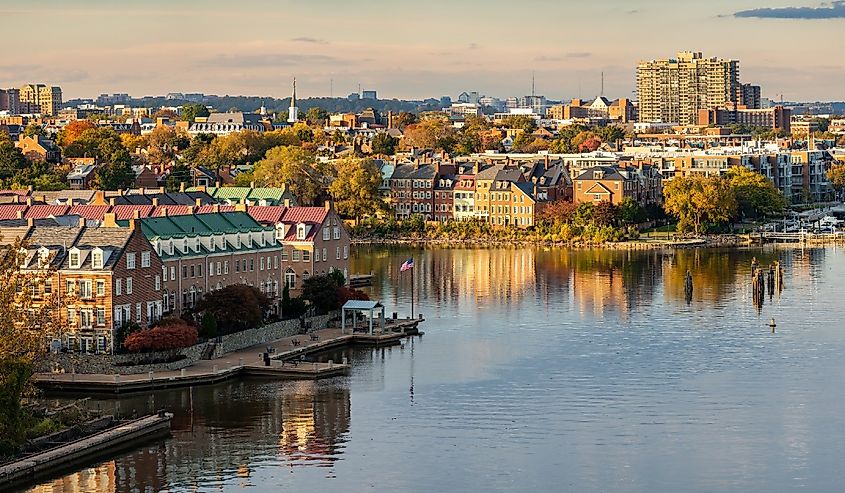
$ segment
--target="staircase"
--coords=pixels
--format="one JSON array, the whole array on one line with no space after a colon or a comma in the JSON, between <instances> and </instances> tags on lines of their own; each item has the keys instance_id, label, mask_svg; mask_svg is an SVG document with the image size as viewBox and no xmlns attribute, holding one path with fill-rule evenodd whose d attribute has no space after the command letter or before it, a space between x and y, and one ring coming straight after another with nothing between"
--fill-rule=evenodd
<instances>
[{"instance_id":1,"label":"staircase","mask_svg":"<svg viewBox=\"0 0 845 493\"><path fill-rule=\"evenodd\" d=\"M203 360L211 360L216 348L216 343L209 342L203 350L200 359Z\"/></svg>"}]
</instances>

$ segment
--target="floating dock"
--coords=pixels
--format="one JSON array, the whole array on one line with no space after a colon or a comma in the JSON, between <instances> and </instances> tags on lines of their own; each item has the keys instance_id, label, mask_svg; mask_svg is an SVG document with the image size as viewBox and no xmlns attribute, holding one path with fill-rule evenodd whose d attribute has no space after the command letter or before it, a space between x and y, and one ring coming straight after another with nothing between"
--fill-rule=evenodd
<instances>
[{"instance_id":1,"label":"floating dock","mask_svg":"<svg viewBox=\"0 0 845 493\"><path fill-rule=\"evenodd\" d=\"M16 485L21 485L52 477L77 465L105 455L112 454L117 451L132 447L155 438L169 435L172 414L162 412L156 415L152 415L120 424L114 427L48 450L34 454L10 463L0 466L0 490L7 491Z\"/></svg>"}]
</instances>

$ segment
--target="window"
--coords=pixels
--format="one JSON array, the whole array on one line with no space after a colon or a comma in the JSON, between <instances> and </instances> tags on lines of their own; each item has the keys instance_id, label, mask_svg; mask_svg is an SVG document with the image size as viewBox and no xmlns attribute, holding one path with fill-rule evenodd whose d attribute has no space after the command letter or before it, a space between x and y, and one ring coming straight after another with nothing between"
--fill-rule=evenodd
<instances>
[{"instance_id":1,"label":"window","mask_svg":"<svg viewBox=\"0 0 845 493\"><path fill-rule=\"evenodd\" d=\"M197 264L197 277L203 277L203 267L204 263L199 263L201 264Z\"/></svg>"},{"instance_id":2,"label":"window","mask_svg":"<svg viewBox=\"0 0 845 493\"><path fill-rule=\"evenodd\" d=\"M88 328L92 327L93 319L93 314L91 310L79 310L80 323L80 327L84 328Z\"/></svg>"},{"instance_id":3,"label":"window","mask_svg":"<svg viewBox=\"0 0 845 493\"><path fill-rule=\"evenodd\" d=\"M321 257L319 248L318 248L316 249L315 250L314 261L316 262L320 262Z\"/></svg>"},{"instance_id":4,"label":"window","mask_svg":"<svg viewBox=\"0 0 845 493\"><path fill-rule=\"evenodd\" d=\"M229 262L228 260L223 262L223 273L225 274L229 274Z\"/></svg>"},{"instance_id":5,"label":"window","mask_svg":"<svg viewBox=\"0 0 845 493\"><path fill-rule=\"evenodd\" d=\"M156 275L155 278L154 289L155 291L159 291L161 288L161 277L158 275Z\"/></svg>"},{"instance_id":6,"label":"window","mask_svg":"<svg viewBox=\"0 0 845 493\"><path fill-rule=\"evenodd\" d=\"M105 324L105 308L101 307L97 307L96 310L96 325L100 326L104 326Z\"/></svg>"},{"instance_id":7,"label":"window","mask_svg":"<svg viewBox=\"0 0 845 493\"><path fill-rule=\"evenodd\" d=\"M214 264L213 262L209 262L208 267L208 275L209 277L214 276Z\"/></svg>"},{"instance_id":8,"label":"window","mask_svg":"<svg viewBox=\"0 0 845 493\"><path fill-rule=\"evenodd\" d=\"M334 232L334 239L336 240L340 239L340 229L337 225L333 228Z\"/></svg>"},{"instance_id":9,"label":"window","mask_svg":"<svg viewBox=\"0 0 845 493\"><path fill-rule=\"evenodd\" d=\"M75 248L70 250L69 255L69 264L70 268L80 268L80 251Z\"/></svg>"},{"instance_id":10,"label":"window","mask_svg":"<svg viewBox=\"0 0 845 493\"><path fill-rule=\"evenodd\" d=\"M52 281L48 279L46 281L45 279L44 289L44 293L47 294L51 294L52 292Z\"/></svg>"},{"instance_id":11,"label":"window","mask_svg":"<svg viewBox=\"0 0 845 493\"><path fill-rule=\"evenodd\" d=\"M303 250L302 253L302 258L303 262L310 262L310 251L306 250Z\"/></svg>"},{"instance_id":12,"label":"window","mask_svg":"<svg viewBox=\"0 0 845 493\"><path fill-rule=\"evenodd\" d=\"M343 258L346 259L348 258L349 248L349 246L347 245L343 247Z\"/></svg>"},{"instance_id":13,"label":"window","mask_svg":"<svg viewBox=\"0 0 845 493\"><path fill-rule=\"evenodd\" d=\"M114 291L116 296L118 296L122 295L122 279L117 279L115 280Z\"/></svg>"},{"instance_id":14,"label":"window","mask_svg":"<svg viewBox=\"0 0 845 493\"><path fill-rule=\"evenodd\" d=\"M195 277L196 273L196 266L194 265L190 265L189 269L190 275L191 278Z\"/></svg>"},{"instance_id":15,"label":"window","mask_svg":"<svg viewBox=\"0 0 845 493\"><path fill-rule=\"evenodd\" d=\"M126 278L126 293L127 295L131 295L133 290L133 280L131 277L127 277L129 278Z\"/></svg>"},{"instance_id":16,"label":"window","mask_svg":"<svg viewBox=\"0 0 845 493\"><path fill-rule=\"evenodd\" d=\"M103 253L101 250L97 249L92 252L92 269L103 269Z\"/></svg>"},{"instance_id":17,"label":"window","mask_svg":"<svg viewBox=\"0 0 845 493\"><path fill-rule=\"evenodd\" d=\"M176 270L175 266L171 266L170 269L170 277L171 281L175 281L176 279Z\"/></svg>"},{"instance_id":18,"label":"window","mask_svg":"<svg viewBox=\"0 0 845 493\"><path fill-rule=\"evenodd\" d=\"M278 269L279 263L279 257L277 256L275 256L273 257L274 269Z\"/></svg>"},{"instance_id":19,"label":"window","mask_svg":"<svg viewBox=\"0 0 845 493\"><path fill-rule=\"evenodd\" d=\"M259 267L260 271L263 271L265 267L265 258L263 257L260 258Z\"/></svg>"},{"instance_id":20,"label":"window","mask_svg":"<svg viewBox=\"0 0 845 493\"><path fill-rule=\"evenodd\" d=\"M216 262L216 275L218 276L222 275L222 265L220 261Z\"/></svg>"},{"instance_id":21,"label":"window","mask_svg":"<svg viewBox=\"0 0 845 493\"><path fill-rule=\"evenodd\" d=\"M327 249L324 247L322 250L322 261L327 261Z\"/></svg>"},{"instance_id":22,"label":"window","mask_svg":"<svg viewBox=\"0 0 845 493\"><path fill-rule=\"evenodd\" d=\"M292 252L292 256L291 258L292 262L298 262L300 259L300 251L296 249L293 249Z\"/></svg>"},{"instance_id":23,"label":"window","mask_svg":"<svg viewBox=\"0 0 845 493\"><path fill-rule=\"evenodd\" d=\"M184 279L188 277L188 267L183 265L182 268L182 278Z\"/></svg>"},{"instance_id":24,"label":"window","mask_svg":"<svg viewBox=\"0 0 845 493\"><path fill-rule=\"evenodd\" d=\"M66 280L66 293L69 297L75 293L76 286L76 282L72 280Z\"/></svg>"},{"instance_id":25,"label":"window","mask_svg":"<svg viewBox=\"0 0 845 493\"><path fill-rule=\"evenodd\" d=\"M68 323L69 325L73 325L75 324L76 316L76 311L74 308L68 307L67 310L67 317Z\"/></svg>"},{"instance_id":26,"label":"window","mask_svg":"<svg viewBox=\"0 0 845 493\"><path fill-rule=\"evenodd\" d=\"M296 280L296 276L295 272L291 269L287 269L285 273L285 285L290 289L294 289Z\"/></svg>"},{"instance_id":27,"label":"window","mask_svg":"<svg viewBox=\"0 0 845 493\"><path fill-rule=\"evenodd\" d=\"M336 259L339 260L340 260L340 246L336 247Z\"/></svg>"},{"instance_id":28,"label":"window","mask_svg":"<svg viewBox=\"0 0 845 493\"><path fill-rule=\"evenodd\" d=\"M105 296L105 280L97 280L96 283L96 296L100 297Z\"/></svg>"},{"instance_id":29,"label":"window","mask_svg":"<svg viewBox=\"0 0 845 493\"><path fill-rule=\"evenodd\" d=\"M281 258L282 262L284 262L288 261L288 251L284 248L282 248L281 253Z\"/></svg>"},{"instance_id":30,"label":"window","mask_svg":"<svg viewBox=\"0 0 845 493\"><path fill-rule=\"evenodd\" d=\"M79 289L80 293L79 294L81 298L90 298L93 296L92 289L92 280L79 280Z\"/></svg>"},{"instance_id":31,"label":"window","mask_svg":"<svg viewBox=\"0 0 845 493\"><path fill-rule=\"evenodd\" d=\"M135 307L136 313L136 322L141 324L142 320L141 303L136 303Z\"/></svg>"},{"instance_id":32,"label":"window","mask_svg":"<svg viewBox=\"0 0 845 493\"><path fill-rule=\"evenodd\" d=\"M235 265L235 273L240 272L240 260L235 260L234 267Z\"/></svg>"},{"instance_id":33,"label":"window","mask_svg":"<svg viewBox=\"0 0 845 493\"><path fill-rule=\"evenodd\" d=\"M142 268L146 268L150 267L151 263L151 253L148 251L146 251L141 253L141 266Z\"/></svg>"},{"instance_id":34,"label":"window","mask_svg":"<svg viewBox=\"0 0 845 493\"><path fill-rule=\"evenodd\" d=\"M330 240L331 236L331 232L329 228L328 227L324 227L326 228L323 228L323 240Z\"/></svg>"},{"instance_id":35,"label":"window","mask_svg":"<svg viewBox=\"0 0 845 493\"><path fill-rule=\"evenodd\" d=\"M135 253L133 252L128 252L126 258L126 268L130 270L135 268Z\"/></svg>"}]
</instances>

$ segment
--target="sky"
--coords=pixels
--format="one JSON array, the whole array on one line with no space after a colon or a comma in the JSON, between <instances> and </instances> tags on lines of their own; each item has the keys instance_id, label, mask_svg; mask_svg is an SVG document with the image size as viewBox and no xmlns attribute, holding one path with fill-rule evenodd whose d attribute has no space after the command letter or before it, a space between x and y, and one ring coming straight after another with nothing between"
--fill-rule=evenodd
<instances>
[{"instance_id":1,"label":"sky","mask_svg":"<svg viewBox=\"0 0 845 493\"><path fill-rule=\"evenodd\" d=\"M420 99L473 91L496 97L531 94L532 72L537 92L553 99L599 96L603 71L606 97L634 97L636 64L639 60L669 58L684 50L740 60L741 80L761 85L764 98L814 101L845 100L845 54L841 37L845 29L845 1L819 3L815 0L509 0L357 0L120 0L42 0L35 2L0 0L0 25L4 33L4 49L0 56L0 88L38 82L62 86L65 99L119 92L137 97L175 92L283 97L290 95L291 79L297 77L298 97L344 96L361 88L377 90L380 98Z\"/></svg>"}]
</instances>

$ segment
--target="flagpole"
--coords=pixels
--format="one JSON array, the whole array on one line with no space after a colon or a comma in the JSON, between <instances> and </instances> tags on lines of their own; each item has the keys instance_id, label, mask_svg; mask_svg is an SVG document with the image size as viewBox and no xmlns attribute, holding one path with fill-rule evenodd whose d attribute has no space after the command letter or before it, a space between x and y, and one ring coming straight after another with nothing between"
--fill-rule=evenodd
<instances>
[{"instance_id":1,"label":"flagpole","mask_svg":"<svg viewBox=\"0 0 845 493\"><path fill-rule=\"evenodd\" d=\"M410 269L411 273L411 319L415 318L414 317L414 274L415 268L413 267Z\"/></svg>"}]
</instances>

